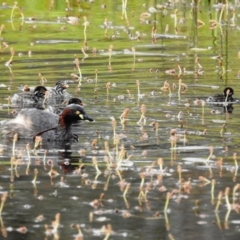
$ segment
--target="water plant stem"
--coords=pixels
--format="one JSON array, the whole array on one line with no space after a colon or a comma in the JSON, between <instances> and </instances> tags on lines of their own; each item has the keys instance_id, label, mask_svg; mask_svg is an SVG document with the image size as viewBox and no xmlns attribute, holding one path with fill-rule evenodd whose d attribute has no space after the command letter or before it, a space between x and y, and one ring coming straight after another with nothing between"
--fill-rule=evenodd
<instances>
[{"instance_id":1,"label":"water plant stem","mask_svg":"<svg viewBox=\"0 0 240 240\"><path fill-rule=\"evenodd\" d=\"M221 190L218 195L218 200L215 208L215 212L217 212L221 203L222 197L223 197L223 193Z\"/></svg>"},{"instance_id":2,"label":"water plant stem","mask_svg":"<svg viewBox=\"0 0 240 240\"><path fill-rule=\"evenodd\" d=\"M7 199L8 193L9 192L3 192L1 199L0 212L0 217L2 215L2 211L5 203Z\"/></svg>"},{"instance_id":3,"label":"water plant stem","mask_svg":"<svg viewBox=\"0 0 240 240\"><path fill-rule=\"evenodd\" d=\"M168 208L169 202L171 197L171 193L169 192L167 192L166 196L165 207L164 208L164 212L166 212Z\"/></svg>"}]
</instances>

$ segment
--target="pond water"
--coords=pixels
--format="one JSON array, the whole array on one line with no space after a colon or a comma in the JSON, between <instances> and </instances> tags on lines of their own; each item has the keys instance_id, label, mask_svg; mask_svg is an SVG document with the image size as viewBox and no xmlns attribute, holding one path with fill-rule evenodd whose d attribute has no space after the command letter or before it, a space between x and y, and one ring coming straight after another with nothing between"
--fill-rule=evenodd
<instances>
[{"instance_id":1,"label":"pond water","mask_svg":"<svg viewBox=\"0 0 240 240\"><path fill-rule=\"evenodd\" d=\"M223 92L226 85L233 88L236 101L240 95L239 84L239 53L240 6L239 1L222 3L215 1L108 0L102 1L53 1L22 0L17 2L5 1L0 7L1 74L0 91L0 118L4 120L13 118L14 113L27 106L9 104L9 97L21 91L24 85L32 87L42 84L51 87L59 80L68 80L68 92L73 96L83 99L85 111L96 121L73 126L74 131L80 136L77 144L43 142L42 146L34 150L34 143L29 140L18 140L13 150L13 140L0 139L0 190L1 198L0 217L1 239L188 239L238 239L240 234L239 205L240 197L238 165L239 159L239 126L240 106L237 102L227 107L204 103L208 96ZM76 61L80 63L78 69Z\"/></svg>"}]
</instances>

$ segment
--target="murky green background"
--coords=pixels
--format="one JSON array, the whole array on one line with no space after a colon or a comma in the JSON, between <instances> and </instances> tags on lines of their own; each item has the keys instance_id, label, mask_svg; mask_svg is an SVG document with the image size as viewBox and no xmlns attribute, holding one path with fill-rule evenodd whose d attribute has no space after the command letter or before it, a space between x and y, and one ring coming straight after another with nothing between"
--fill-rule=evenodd
<instances>
[{"instance_id":1,"label":"murky green background","mask_svg":"<svg viewBox=\"0 0 240 240\"><path fill-rule=\"evenodd\" d=\"M240 233L238 174L238 156L233 160L233 153L239 154L239 103L234 104L233 114L224 113L224 108L195 102L196 98L205 100L208 96L222 92L226 85L234 88L236 100L240 96L239 83L239 3L226 2L225 9L221 3L205 1L200 3L189 1L157 1L129 0L125 8L121 0L90 1L46 1L29 0L18 2L13 9L14 1L5 1L0 8L1 41L0 62L0 119L12 118L12 111L19 110L25 106L14 107L8 104L8 97L20 91L24 85L35 86L40 84L41 76L47 80L43 85L52 86L59 80L69 80L69 93L75 97L79 97L84 101L86 112L95 119L95 123L85 123L74 128L79 135L79 142L72 144L70 154L64 153L64 144L43 142L43 146L34 153L32 141L17 141L15 153L20 158L16 169L11 168L12 142L1 139L0 180L0 193L8 192L8 196L3 208L0 220L1 234L0 239L92 239L237 239ZM118 168L114 165L109 171L105 161L108 155L105 146L107 141L115 163L122 144L126 151L124 158L132 157ZM81 84L72 78L70 74L80 74L74 63L76 56L79 60L82 77ZM178 139L175 148L171 148L170 137L170 129L177 129ZM116 132L120 139L119 146L115 144L113 137L112 116L117 120ZM146 124L137 124L141 116L140 106L146 104ZM123 127L119 119L125 108L129 108L126 124ZM178 95L179 78L187 86L187 90ZM73 165L72 170L83 164L86 169L78 172L69 171L68 163ZM98 174L92 163L92 157L96 157L101 172ZM26 143L30 143L32 160L28 160ZM171 93L162 89L165 81L171 85ZM216 212L219 191L223 193L220 206ZM229 200L231 205L227 205L225 190L230 187ZM5 66L11 57L11 47L14 51L11 67ZM163 172L156 162L159 158L163 158ZM37 180L33 184L34 168L38 170ZM171 193L169 204L165 210L166 196ZM207 163L209 155L209 146L213 146L213 154ZM80 157L79 151L85 149L86 157ZM56 214L60 214L60 220L53 224ZM158 131L154 130L153 123L159 123ZM88 22L84 33L84 16ZM110 83L109 94L106 88L106 83ZM130 190L123 195L128 183ZM179 165L183 174L179 176ZM212 179L216 182L213 189ZM137 79L140 87L138 92ZM97 144L92 144L95 138ZM181 185L178 178L182 178Z\"/></svg>"}]
</instances>

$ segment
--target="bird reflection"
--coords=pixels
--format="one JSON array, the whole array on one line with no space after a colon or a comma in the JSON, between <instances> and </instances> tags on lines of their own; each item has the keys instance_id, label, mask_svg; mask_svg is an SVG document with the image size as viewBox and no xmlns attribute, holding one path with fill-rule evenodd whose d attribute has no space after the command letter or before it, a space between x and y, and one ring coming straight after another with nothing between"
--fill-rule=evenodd
<instances>
[{"instance_id":1,"label":"bird reflection","mask_svg":"<svg viewBox=\"0 0 240 240\"><path fill-rule=\"evenodd\" d=\"M60 162L59 160L58 164L61 168L65 174L70 173L75 171L80 172L85 169L84 165L80 162L82 162L80 157L78 156L72 156L71 144L69 143L68 143L61 149L65 149L61 151L59 151L60 158Z\"/></svg>"},{"instance_id":2,"label":"bird reflection","mask_svg":"<svg viewBox=\"0 0 240 240\"><path fill-rule=\"evenodd\" d=\"M223 107L224 114L225 113L227 113L232 114L234 109L233 104L228 104L228 105Z\"/></svg>"}]
</instances>

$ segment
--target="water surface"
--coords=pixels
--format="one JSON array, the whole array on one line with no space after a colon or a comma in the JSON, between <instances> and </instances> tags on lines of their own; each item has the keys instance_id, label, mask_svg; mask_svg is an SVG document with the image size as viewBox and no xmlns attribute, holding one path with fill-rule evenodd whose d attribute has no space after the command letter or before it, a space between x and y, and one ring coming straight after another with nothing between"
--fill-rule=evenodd
<instances>
[{"instance_id":1,"label":"water surface","mask_svg":"<svg viewBox=\"0 0 240 240\"><path fill-rule=\"evenodd\" d=\"M2 120L14 117L12 113L27 106L11 106L7 98L20 91L24 85L35 86L42 84L53 87L57 80L68 80L70 95L83 99L87 113L95 119L95 123L83 123L74 127L74 131L79 135L79 142L73 144L44 142L35 152L32 141L18 140L13 154L13 141L1 139L0 182L0 194L8 193L0 219L2 238L7 239L106 239L214 239L237 239L240 231L239 212L238 160L239 136L239 103L234 104L230 114L226 108L203 103L194 99L206 100L209 95L221 93L226 86L234 87L236 99L240 95L238 67L239 35L239 4L229 3L224 9L222 3L209 5L202 1L198 7L192 3L175 1L137 1L119 1L68 1L20 1L14 6L14 2L6 2L0 7L1 41L1 79L0 116ZM127 107L129 111L124 125L119 118ZM74 63L77 57L80 62L80 72ZM143 104L146 110L145 119L141 117ZM17 164L11 166L11 159L14 154ZM30 159L25 147L30 143ZM81 75L79 79L72 78L70 74ZM171 129L176 129L177 133L171 137ZM93 164L93 158L98 164L98 171ZM117 121L114 135L113 120ZM183 85L179 92L180 78ZM169 205L165 202L169 196ZM11 61L11 47L13 57ZM162 166L159 157L163 160Z\"/></svg>"}]
</instances>

